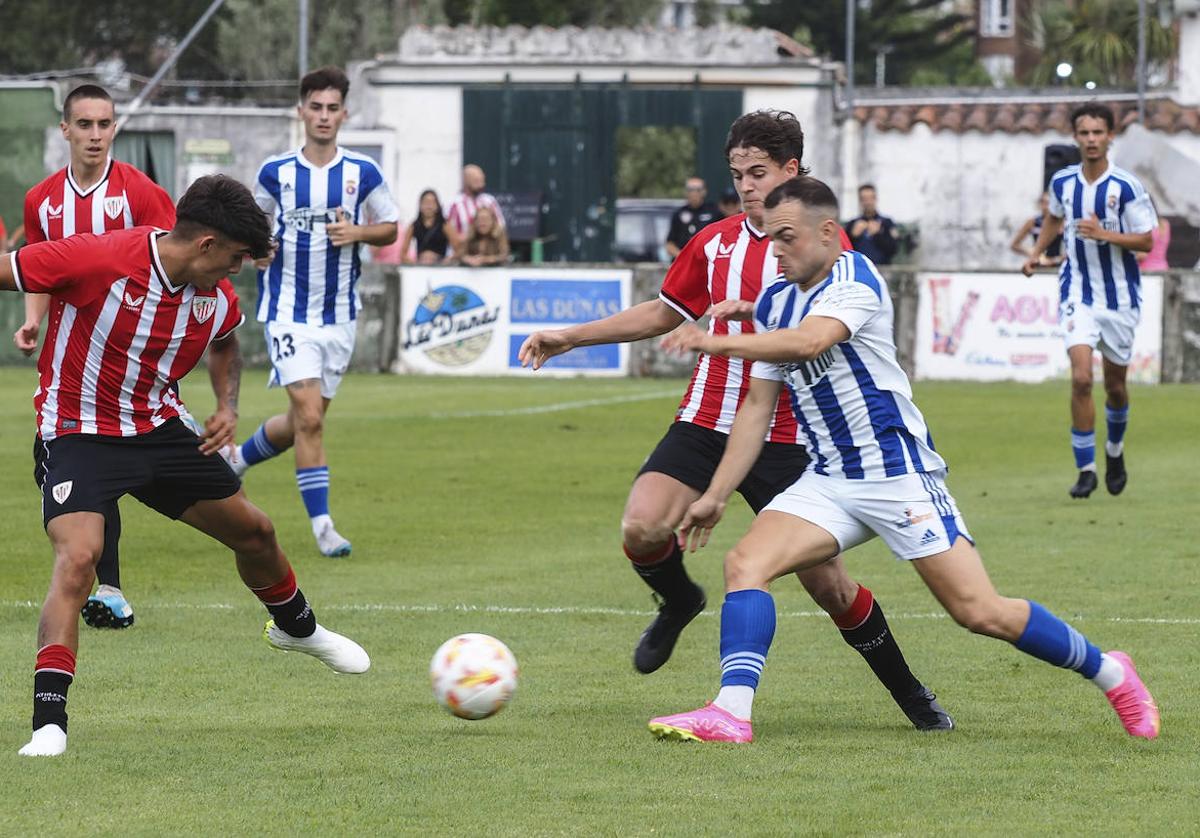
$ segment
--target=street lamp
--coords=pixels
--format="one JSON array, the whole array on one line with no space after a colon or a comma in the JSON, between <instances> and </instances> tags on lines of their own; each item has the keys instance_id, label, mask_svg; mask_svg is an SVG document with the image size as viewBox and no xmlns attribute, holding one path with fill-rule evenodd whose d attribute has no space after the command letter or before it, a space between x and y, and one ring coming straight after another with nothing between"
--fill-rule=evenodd
<instances>
[{"instance_id":1,"label":"street lamp","mask_svg":"<svg viewBox=\"0 0 1200 838\"><path fill-rule=\"evenodd\" d=\"M1056 74L1060 80L1065 80L1072 74L1073 68L1071 64L1067 62L1060 62L1056 68Z\"/></svg>"}]
</instances>

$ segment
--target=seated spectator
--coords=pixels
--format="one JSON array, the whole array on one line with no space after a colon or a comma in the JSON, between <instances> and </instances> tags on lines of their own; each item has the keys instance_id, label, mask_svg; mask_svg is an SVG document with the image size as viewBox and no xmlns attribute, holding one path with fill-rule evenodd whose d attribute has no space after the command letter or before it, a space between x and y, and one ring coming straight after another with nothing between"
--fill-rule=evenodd
<instances>
[{"instance_id":1,"label":"seated spectator","mask_svg":"<svg viewBox=\"0 0 1200 838\"><path fill-rule=\"evenodd\" d=\"M890 264L898 249L898 232L892 219L879 214L877 210L877 194L874 185L869 183L859 186L860 215L846 225L846 229L855 249L877 264Z\"/></svg>"},{"instance_id":2,"label":"seated spectator","mask_svg":"<svg viewBox=\"0 0 1200 838\"><path fill-rule=\"evenodd\" d=\"M420 194L417 217L407 228L401 248L402 259L405 263L436 264L449 261L457 251L458 236L452 225L444 216L441 204L435 191L428 188Z\"/></svg>"},{"instance_id":3,"label":"seated spectator","mask_svg":"<svg viewBox=\"0 0 1200 838\"><path fill-rule=\"evenodd\" d=\"M455 198L447 212L447 217L460 238L465 240L468 235L477 210L482 207L489 207L494 213L498 226L504 227L506 223L496 198L486 191L486 175L482 168L474 164L468 164L462 170L462 191Z\"/></svg>"},{"instance_id":4,"label":"seated spectator","mask_svg":"<svg viewBox=\"0 0 1200 838\"><path fill-rule=\"evenodd\" d=\"M742 210L740 197L735 188L729 187L723 191L718 201L718 208L725 218L740 213Z\"/></svg>"},{"instance_id":5,"label":"seated spectator","mask_svg":"<svg viewBox=\"0 0 1200 838\"><path fill-rule=\"evenodd\" d=\"M1049 192L1043 192L1039 201L1039 212L1024 223L1018 231L1010 245L1012 250L1028 258L1031 254L1041 231L1044 218L1049 202ZM1061 264L1064 258L1062 251L1062 237L1060 234L1041 256L1040 264L1047 266L1055 266Z\"/></svg>"},{"instance_id":6,"label":"seated spectator","mask_svg":"<svg viewBox=\"0 0 1200 838\"><path fill-rule=\"evenodd\" d=\"M1142 272L1156 272L1168 270L1167 252L1169 247L1171 236L1171 229L1169 221L1163 215L1158 215L1158 223L1155 229L1151 232L1152 244L1151 249L1147 252L1140 252L1135 254Z\"/></svg>"},{"instance_id":7,"label":"seated spectator","mask_svg":"<svg viewBox=\"0 0 1200 838\"><path fill-rule=\"evenodd\" d=\"M704 180L694 176L687 179L685 185L686 199L687 203L673 214L665 248L672 261L687 243L699 230L722 217L721 213L715 205L705 201L707 192Z\"/></svg>"},{"instance_id":8,"label":"seated spectator","mask_svg":"<svg viewBox=\"0 0 1200 838\"><path fill-rule=\"evenodd\" d=\"M471 266L494 266L507 262L510 252L508 238L504 228L498 223L496 215L490 207L482 205L477 208L463 251L461 263Z\"/></svg>"}]
</instances>

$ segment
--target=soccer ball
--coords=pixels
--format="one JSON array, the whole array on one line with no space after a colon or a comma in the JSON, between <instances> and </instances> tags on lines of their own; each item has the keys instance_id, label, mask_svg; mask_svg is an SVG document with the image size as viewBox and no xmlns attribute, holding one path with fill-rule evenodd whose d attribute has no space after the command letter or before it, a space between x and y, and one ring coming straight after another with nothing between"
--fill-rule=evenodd
<instances>
[{"instance_id":1,"label":"soccer ball","mask_svg":"<svg viewBox=\"0 0 1200 838\"><path fill-rule=\"evenodd\" d=\"M487 718L502 709L512 697L517 684L518 665L514 656L505 644L493 637L478 633L466 633L447 640L434 654L430 667L430 673L434 694L440 704L456 717L473 720Z\"/></svg>"}]
</instances>

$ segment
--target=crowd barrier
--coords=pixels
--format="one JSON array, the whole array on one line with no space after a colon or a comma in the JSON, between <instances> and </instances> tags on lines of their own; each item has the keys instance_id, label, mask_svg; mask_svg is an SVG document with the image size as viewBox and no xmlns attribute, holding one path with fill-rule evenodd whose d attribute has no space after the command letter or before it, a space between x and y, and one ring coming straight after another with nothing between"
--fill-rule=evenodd
<instances>
[{"instance_id":1,"label":"crowd barrier","mask_svg":"<svg viewBox=\"0 0 1200 838\"><path fill-rule=\"evenodd\" d=\"M364 371L470 375L529 374L519 368L514 355L525 335L539 328L556 328L601 317L656 296L666 267L650 263L633 265L591 264L514 265L492 269L368 264L358 286L362 303L353 369ZM896 314L896 340L901 365L917 378L1034 381L1066 376L1055 276L1048 273L1025 279L1018 271L943 271L891 266L881 269L888 280ZM1200 382L1200 271L1172 271L1144 278L1142 313L1130 376L1140 382ZM629 345L584 348L554 360L544 374L575 375L685 376L691 372L691 361L665 355L654 340ZM255 319L256 282L252 270L234 278L248 318L239 334L247 365L265 365L268 359L261 326ZM13 347L10 336L23 320L23 302L18 294L0 295L0 363L33 366Z\"/></svg>"}]
</instances>

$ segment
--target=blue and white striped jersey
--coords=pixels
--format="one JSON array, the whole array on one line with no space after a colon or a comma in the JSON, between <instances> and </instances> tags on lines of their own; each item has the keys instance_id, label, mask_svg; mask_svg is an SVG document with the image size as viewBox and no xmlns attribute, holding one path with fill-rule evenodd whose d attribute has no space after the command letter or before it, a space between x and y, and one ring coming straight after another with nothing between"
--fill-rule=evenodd
<instances>
[{"instance_id":1,"label":"blue and white striped jersey","mask_svg":"<svg viewBox=\"0 0 1200 838\"><path fill-rule=\"evenodd\" d=\"M397 222L399 213L377 164L367 157L339 148L333 160L323 168L312 165L298 149L269 159L260 166L255 187L256 202L273 218L279 248L268 270L258 272L258 321L324 325L355 321L359 303L356 286L361 270L361 243L342 247L333 246L326 233L325 224L335 221L338 207L355 224Z\"/></svg>"},{"instance_id":2,"label":"blue and white striped jersey","mask_svg":"<svg viewBox=\"0 0 1200 838\"><path fill-rule=\"evenodd\" d=\"M1124 248L1076 235L1078 221L1094 215L1106 230L1127 233L1145 233L1155 229L1158 221L1151 199L1141 183L1130 173L1111 165L1094 183L1087 183L1080 164L1061 169L1052 178L1050 184L1049 213L1064 220L1064 260L1060 273L1060 301L1105 307L1111 310L1126 310L1139 308L1140 271L1134 253Z\"/></svg>"},{"instance_id":3,"label":"blue and white striped jersey","mask_svg":"<svg viewBox=\"0 0 1200 838\"><path fill-rule=\"evenodd\" d=\"M811 463L808 470L821 475L864 480L875 480L946 469L946 463L935 450L924 418L913 402L909 380L897 361L893 333L893 307L885 281L870 260L859 252L845 251L835 263L829 276L806 292L782 278L765 287L755 303L756 330L767 331L797 327L806 316L834 317L846 325L852 336L810 362L779 364L756 361L751 376L785 382L791 392L791 401Z\"/></svg>"}]
</instances>

